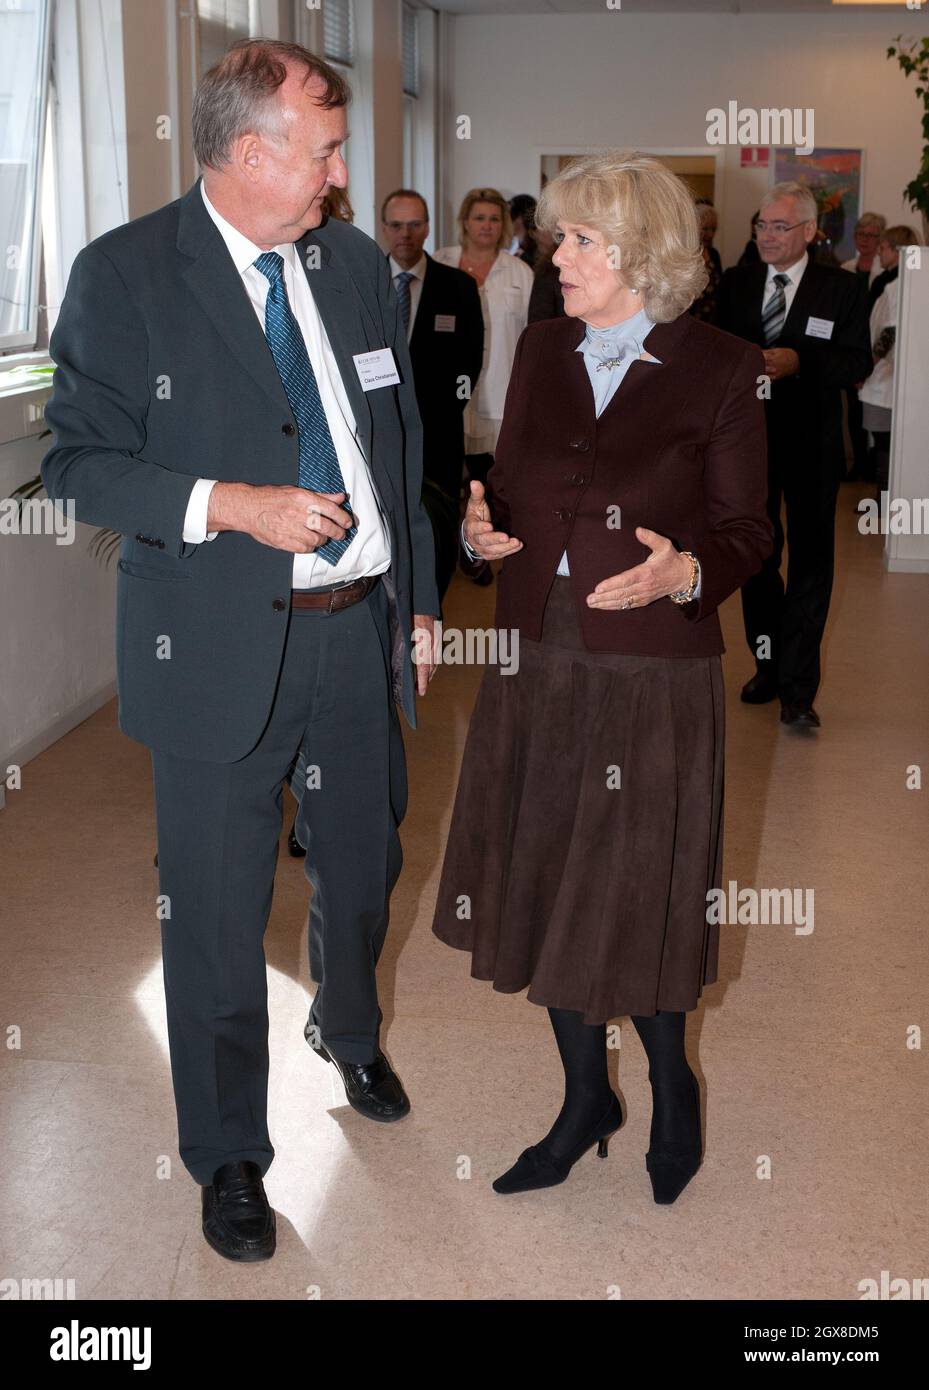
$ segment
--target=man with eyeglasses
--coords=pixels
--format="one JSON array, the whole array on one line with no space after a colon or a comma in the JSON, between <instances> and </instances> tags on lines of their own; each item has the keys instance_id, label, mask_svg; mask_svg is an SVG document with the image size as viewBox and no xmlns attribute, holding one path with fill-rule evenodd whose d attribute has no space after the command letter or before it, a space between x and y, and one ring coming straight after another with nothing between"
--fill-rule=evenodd
<instances>
[{"instance_id":1,"label":"man with eyeglasses","mask_svg":"<svg viewBox=\"0 0 929 1390\"><path fill-rule=\"evenodd\" d=\"M484 328L479 292L474 278L457 268L441 264L423 250L430 229L428 207L422 195L411 189L396 189L382 204L382 233L388 249L389 267L406 327L417 402L423 426L423 505L432 522L436 555L436 578L440 600L444 598L458 559L458 533L461 485L465 454L463 416L468 397L476 386L483 362Z\"/></svg>"},{"instance_id":2,"label":"man with eyeglasses","mask_svg":"<svg viewBox=\"0 0 929 1390\"><path fill-rule=\"evenodd\" d=\"M763 199L756 227L761 264L736 267L725 272L719 291L718 326L763 347L769 390L766 406L769 479L768 512L775 529L775 551L742 591L745 633L756 662L756 672L740 692L745 703L760 704L780 698L782 723L802 730L821 724L813 704L820 682L820 650L833 584L835 510L839 484L845 472L841 392L867 376L872 369L865 285L842 269L815 262L808 249L816 236L818 208L806 186L793 182L774 185ZM782 498L786 510L788 549L786 588L779 571L785 536L781 519Z\"/></svg>"}]
</instances>

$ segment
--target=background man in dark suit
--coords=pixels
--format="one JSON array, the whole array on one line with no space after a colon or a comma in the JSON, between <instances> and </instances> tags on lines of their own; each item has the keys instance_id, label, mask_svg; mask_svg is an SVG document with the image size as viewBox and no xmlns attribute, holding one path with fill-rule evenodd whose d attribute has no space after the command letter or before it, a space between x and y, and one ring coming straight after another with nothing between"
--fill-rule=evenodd
<instances>
[{"instance_id":1,"label":"background man in dark suit","mask_svg":"<svg viewBox=\"0 0 929 1390\"><path fill-rule=\"evenodd\" d=\"M274 1254L276 1224L261 1181L275 1154L267 1130L267 981L262 940L269 914L281 823L282 787L301 749L310 768L297 822L313 888L309 942L311 976L317 983L308 1038L343 1077L350 1104L375 1120L397 1120L410 1105L380 1048L375 968L387 928L389 896L402 864L397 826L407 807L404 751L392 692L415 725L415 691L424 694L432 665L411 663L411 624L430 632L438 609L431 528L421 505L421 434L403 325L383 255L363 232L320 212L327 188L345 186L346 85L337 72L297 45L258 40L237 45L200 82L194 106L194 148L205 176L182 199L98 238L77 256L50 348L58 367L47 417L56 437L41 470L50 497L73 498L78 519L123 533L118 579L117 656L121 729L153 750L167 1019L181 1158L202 1189L202 1228L211 1246L233 1260L260 1260Z\"/></svg>"},{"instance_id":2,"label":"background man in dark suit","mask_svg":"<svg viewBox=\"0 0 929 1390\"><path fill-rule=\"evenodd\" d=\"M766 403L769 480L768 512L775 529L775 550L760 571L741 590L746 637L757 663L757 674L743 687L742 700L761 704L780 697L783 723L800 726L819 726L819 718L812 704L820 682L820 650L833 583L835 510L839 483L845 472L841 391L869 374L871 367L866 294L861 282L840 269L814 262L807 249L816 236L816 203L808 189L796 182L775 185L764 198L756 227L761 264L735 267L724 273L719 292L718 326L764 347L766 375L771 379L771 397ZM779 572L784 536L780 517L782 496L787 509L788 569L786 591Z\"/></svg>"},{"instance_id":3,"label":"background man in dark suit","mask_svg":"<svg viewBox=\"0 0 929 1390\"><path fill-rule=\"evenodd\" d=\"M430 228L427 201L414 190L399 189L387 196L382 207L382 234L387 245L389 266L407 331L417 400L423 426L423 502L432 522L436 548L436 573L440 599L444 598L457 561L461 483L464 460L463 415L468 395L475 390L483 359L484 328L479 293L474 279L463 271L437 262L422 249Z\"/></svg>"}]
</instances>

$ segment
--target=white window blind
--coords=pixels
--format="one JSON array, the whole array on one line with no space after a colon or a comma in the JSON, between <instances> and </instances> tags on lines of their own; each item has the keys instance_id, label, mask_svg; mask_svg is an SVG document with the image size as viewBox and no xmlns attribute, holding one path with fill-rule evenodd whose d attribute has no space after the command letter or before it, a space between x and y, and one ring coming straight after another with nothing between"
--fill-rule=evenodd
<instances>
[{"instance_id":1,"label":"white window blind","mask_svg":"<svg viewBox=\"0 0 929 1390\"><path fill-rule=\"evenodd\" d=\"M402 12L402 52L403 92L407 95L417 97L419 93L418 15L409 5L404 5Z\"/></svg>"},{"instance_id":2,"label":"white window blind","mask_svg":"<svg viewBox=\"0 0 929 1390\"><path fill-rule=\"evenodd\" d=\"M0 253L0 350L30 349L36 341L41 232L39 195L48 84L48 0L21 0L0 10Z\"/></svg>"},{"instance_id":3,"label":"white window blind","mask_svg":"<svg viewBox=\"0 0 929 1390\"><path fill-rule=\"evenodd\" d=\"M323 32L324 54L326 60L346 66L352 66L354 55L354 30L351 0L323 0Z\"/></svg>"}]
</instances>

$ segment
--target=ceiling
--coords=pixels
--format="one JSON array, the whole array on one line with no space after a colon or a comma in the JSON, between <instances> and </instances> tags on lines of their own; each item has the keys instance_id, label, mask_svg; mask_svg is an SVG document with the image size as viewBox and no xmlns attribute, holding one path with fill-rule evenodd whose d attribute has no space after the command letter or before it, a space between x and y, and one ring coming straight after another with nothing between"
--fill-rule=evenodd
<instances>
[{"instance_id":1,"label":"ceiling","mask_svg":"<svg viewBox=\"0 0 929 1390\"><path fill-rule=\"evenodd\" d=\"M878 13L889 8L901 12L901 18L916 18L920 12L907 11L902 0L895 0L891 6L886 3L846 4L836 5L830 0L619 0L618 9L623 13L653 13L657 12L754 14L769 13L832 13L840 17L855 13ZM607 0L428 0L429 7L445 12L471 15L536 14L603 14L608 12Z\"/></svg>"}]
</instances>

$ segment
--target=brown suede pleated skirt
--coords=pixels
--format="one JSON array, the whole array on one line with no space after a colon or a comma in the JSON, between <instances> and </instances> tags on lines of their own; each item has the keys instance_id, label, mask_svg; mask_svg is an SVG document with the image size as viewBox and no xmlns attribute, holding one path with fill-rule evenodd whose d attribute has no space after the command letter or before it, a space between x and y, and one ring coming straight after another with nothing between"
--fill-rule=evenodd
<instances>
[{"instance_id":1,"label":"brown suede pleated skirt","mask_svg":"<svg viewBox=\"0 0 929 1390\"><path fill-rule=\"evenodd\" d=\"M707 893L721 884L724 746L724 691L719 657L663 658L589 652L580 636L569 578L556 577L546 606L540 642L520 638L518 671L509 675L493 664L485 671L470 721L432 927L439 940L472 954L471 975L508 994L527 988L531 1003L580 1011L588 1024L664 1010L693 1010L705 985L717 980L719 926L707 922Z\"/></svg>"}]
</instances>

